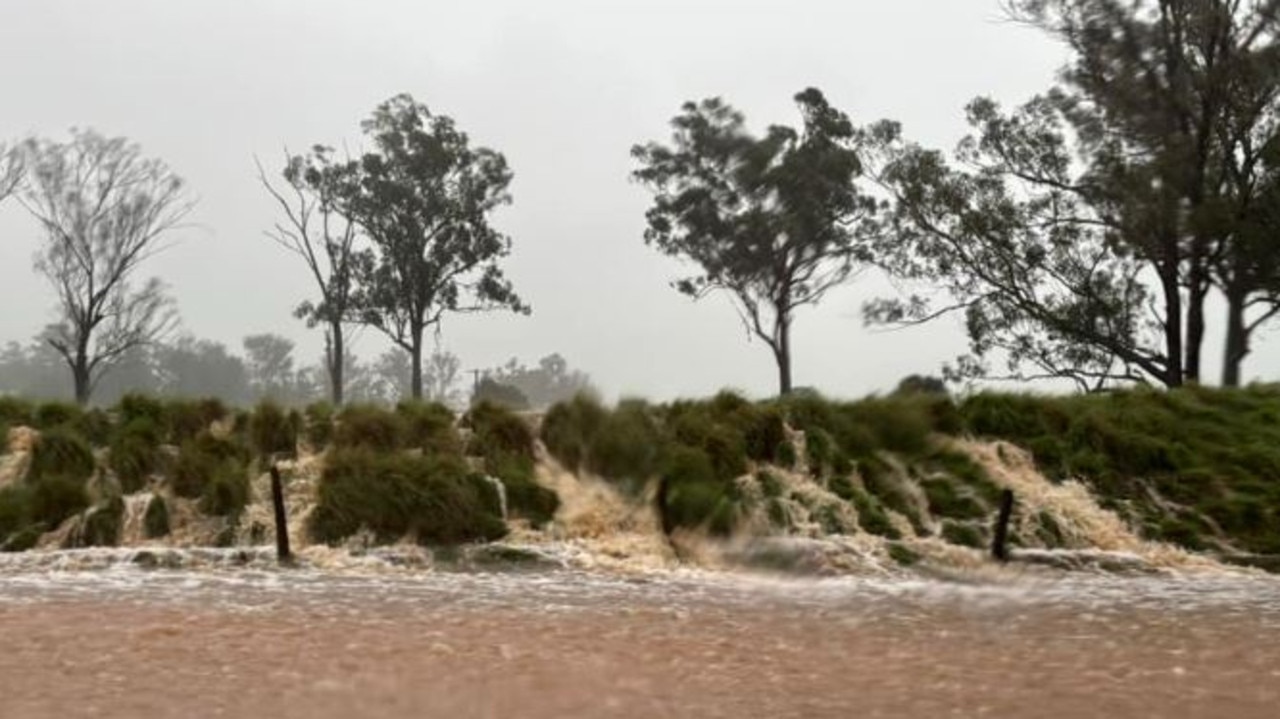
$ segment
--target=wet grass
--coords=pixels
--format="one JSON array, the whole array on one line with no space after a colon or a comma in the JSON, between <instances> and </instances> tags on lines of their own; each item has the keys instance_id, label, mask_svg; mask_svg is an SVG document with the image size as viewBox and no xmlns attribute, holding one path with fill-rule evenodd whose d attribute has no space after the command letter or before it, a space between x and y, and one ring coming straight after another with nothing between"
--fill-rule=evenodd
<instances>
[{"instance_id":1,"label":"wet grass","mask_svg":"<svg viewBox=\"0 0 1280 719\"><path fill-rule=\"evenodd\" d=\"M978 436L1009 440L1031 450L1039 467L1054 479L1079 478L1089 483L1105 504L1133 512L1130 518L1146 536L1197 549L1208 545L1215 537L1210 525L1193 517L1208 517L1222 529L1225 538L1247 553L1280 554L1280 386L1259 385L1231 390L1191 387L1169 391L1135 390L1088 396L978 395L965 401L959 409L968 430ZM1149 488L1189 511L1174 516L1151 500Z\"/></svg>"},{"instance_id":2,"label":"wet grass","mask_svg":"<svg viewBox=\"0 0 1280 719\"><path fill-rule=\"evenodd\" d=\"M506 535L507 528L502 519L497 491L481 474L469 470L464 461L454 457L379 453L366 449L337 450L330 456L320 481L317 506L311 517L309 531L315 540L332 544L338 543L362 530L369 530L381 542L393 542L406 537L426 545L449 545L475 541L490 541Z\"/></svg>"}]
</instances>

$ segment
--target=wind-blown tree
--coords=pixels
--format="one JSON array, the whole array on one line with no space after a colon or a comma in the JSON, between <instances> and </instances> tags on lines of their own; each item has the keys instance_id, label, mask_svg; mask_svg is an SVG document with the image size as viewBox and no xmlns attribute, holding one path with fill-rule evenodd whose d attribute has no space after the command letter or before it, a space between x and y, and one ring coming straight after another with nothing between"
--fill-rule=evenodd
<instances>
[{"instance_id":1,"label":"wind-blown tree","mask_svg":"<svg viewBox=\"0 0 1280 719\"><path fill-rule=\"evenodd\" d=\"M284 217L266 234L277 243L303 260L319 294L319 301L303 301L294 313L311 327L323 324L325 333L325 366L332 403L342 405L344 398L344 368L347 355L345 329L350 320L356 277L360 272L360 266L371 261L369 254L357 248L358 226L351 216L346 200L351 196L357 168L353 163L334 163L332 148L316 145L308 155L287 156L282 175L286 188L273 186L259 162L259 181L278 205Z\"/></svg>"},{"instance_id":2,"label":"wind-blown tree","mask_svg":"<svg viewBox=\"0 0 1280 719\"><path fill-rule=\"evenodd\" d=\"M800 129L772 125L762 137L753 136L745 127L744 116L719 98L687 103L671 123L674 129L670 145L655 143L634 146L631 153L641 166L632 176L653 191L654 203L648 211L645 241L667 255L693 261L700 273L674 282L675 289L696 299L718 291L728 292L748 329L771 349L778 367L780 393L787 394L792 388L791 331L797 309L818 303L828 290L845 282L867 257L866 248L877 204L856 186L863 169L854 143L856 132L847 115L831 107L818 89L807 89L794 97L804 121Z\"/></svg>"},{"instance_id":3,"label":"wind-blown tree","mask_svg":"<svg viewBox=\"0 0 1280 719\"><path fill-rule=\"evenodd\" d=\"M1167 236L1154 248L1151 238L1121 238L1140 256L1179 254L1183 300L1178 304L1165 301L1169 327L1182 329L1182 348L1185 380L1202 381L1202 345L1206 334L1205 301L1215 283L1229 301L1223 383L1237 384L1251 333L1274 314L1275 257L1280 245L1257 242L1258 205L1268 203L1265 155L1277 139L1280 81L1280 2L1225 0L1137 0L1017 0L1009 4L1014 16L1047 32L1072 50L1074 59L1063 71L1063 80L1074 102L1067 109L1088 138L1100 135L1123 147L1121 168L1145 162L1177 207L1170 213L1178 237Z\"/></svg>"},{"instance_id":4,"label":"wind-blown tree","mask_svg":"<svg viewBox=\"0 0 1280 719\"><path fill-rule=\"evenodd\" d=\"M177 227L193 206L181 181L162 161L144 158L138 145L123 138L107 138L91 130L73 130L69 142L29 139L21 149L28 176L17 197L41 225L46 238L34 261L34 268L49 279L58 297L57 318L45 331L45 337L71 370L76 402L88 403L96 381L122 354L161 338L172 327L176 314L159 278L140 280L137 276L143 263L161 249L164 236Z\"/></svg>"},{"instance_id":5,"label":"wind-blown tree","mask_svg":"<svg viewBox=\"0 0 1280 719\"><path fill-rule=\"evenodd\" d=\"M1115 251L1103 218L1073 192L1081 180L1073 175L1068 134L1047 101L1042 98L1007 116L988 100L972 103L968 115L978 134L962 142L955 166L940 153L902 142L898 125L884 122L868 133L868 153L883 163L876 175L896 200L877 252L877 261L902 283L926 285L930 291L903 299L876 300L864 307L865 318L874 323L923 323L951 312L964 312L970 353L943 371L950 380L1068 378L1086 390L1116 379L1134 380L1146 375L1173 381L1181 372L1170 365L1161 343L1162 327L1148 315L1150 296L1141 262ZM1005 370L993 370L989 361L1003 354ZM946 297L943 307L935 305L937 289Z\"/></svg>"},{"instance_id":6,"label":"wind-blown tree","mask_svg":"<svg viewBox=\"0 0 1280 719\"><path fill-rule=\"evenodd\" d=\"M423 397L423 354L426 329L438 326L446 313L506 310L527 314L528 310L497 263L510 253L511 240L489 224L492 212L511 201L508 189L512 175L502 154L486 148L473 148L468 138L447 116L437 115L405 93L380 104L362 127L375 149L361 156L359 186L350 199L353 215L372 242L376 259L360 273L359 286L354 302L360 321L379 330L411 357L411 396L417 400Z\"/></svg>"},{"instance_id":7,"label":"wind-blown tree","mask_svg":"<svg viewBox=\"0 0 1280 719\"><path fill-rule=\"evenodd\" d=\"M1258 244L1241 241L1260 190L1258 152L1275 138L1276 91L1280 86L1280 51L1275 42L1278 2L1241 3L1228 0L1015 0L1008 5L1014 17L1046 31L1073 51L1059 86L1008 115L984 99L969 106L976 136L963 143L952 166L938 155L897 142L896 128L881 126L891 158L884 173L899 203L897 227L907 242L893 246L888 269L901 278L935 280L966 313L972 353L959 365L968 376L991 375L987 360L1003 349L1010 377L1065 376L1092 387L1115 380L1150 379L1168 386L1201 380L1206 300L1214 283L1226 289L1224 266L1242 257L1250 270L1237 275L1240 297L1267 293L1267 264ZM871 319L922 320L939 310L918 300L870 306ZM1238 363L1223 374L1228 383L1238 382Z\"/></svg>"}]
</instances>

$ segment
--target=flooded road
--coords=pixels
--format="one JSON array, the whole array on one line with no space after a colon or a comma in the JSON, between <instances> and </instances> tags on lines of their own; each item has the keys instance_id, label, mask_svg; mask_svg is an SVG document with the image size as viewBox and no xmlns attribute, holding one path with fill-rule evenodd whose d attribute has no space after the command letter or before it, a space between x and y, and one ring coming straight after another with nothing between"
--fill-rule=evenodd
<instances>
[{"instance_id":1,"label":"flooded road","mask_svg":"<svg viewBox=\"0 0 1280 719\"><path fill-rule=\"evenodd\" d=\"M0 568L0 717L768 717L1275 717L1280 710L1280 580L1255 576L1133 577L1013 573L972 583L902 578L786 579L678 572L626 577L564 570L470 573L393 570L144 569L122 563L91 571Z\"/></svg>"}]
</instances>

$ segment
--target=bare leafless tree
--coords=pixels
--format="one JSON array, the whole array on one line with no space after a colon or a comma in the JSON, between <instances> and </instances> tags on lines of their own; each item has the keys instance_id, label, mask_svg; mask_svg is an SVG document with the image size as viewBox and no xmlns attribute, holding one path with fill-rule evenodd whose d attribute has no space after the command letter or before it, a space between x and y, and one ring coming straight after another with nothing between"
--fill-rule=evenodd
<instances>
[{"instance_id":1,"label":"bare leafless tree","mask_svg":"<svg viewBox=\"0 0 1280 719\"><path fill-rule=\"evenodd\" d=\"M0 202L5 199L17 190L23 178L25 166L22 160L22 156L18 149L6 147L5 143L0 143Z\"/></svg>"},{"instance_id":2,"label":"bare leafless tree","mask_svg":"<svg viewBox=\"0 0 1280 719\"><path fill-rule=\"evenodd\" d=\"M155 277L139 281L136 276L142 263L163 248L162 237L177 227L194 205L182 182L162 161L144 158L138 145L124 138L109 138L91 130L73 130L69 142L29 139L19 149L28 177L17 193L18 200L42 225L46 240L34 259L34 268L49 279L58 295L57 319L45 329L45 338L72 370L76 402L87 403L98 380L123 353L161 338L176 323L176 314L162 282Z\"/></svg>"},{"instance_id":3,"label":"bare leafless tree","mask_svg":"<svg viewBox=\"0 0 1280 719\"><path fill-rule=\"evenodd\" d=\"M359 231L344 204L344 198L349 197L349 184L355 181L355 166L351 163L334 163L332 148L316 145L308 156L286 154L285 166L281 174L286 187L279 189L271 183L261 165L257 163L260 182L280 207L284 218L266 233L275 242L303 259L320 294L319 302L305 301L294 312L312 327L318 324L325 326L325 362L333 404L342 405L344 398L344 365L347 354L345 329L349 319L356 266L367 259L356 247Z\"/></svg>"}]
</instances>

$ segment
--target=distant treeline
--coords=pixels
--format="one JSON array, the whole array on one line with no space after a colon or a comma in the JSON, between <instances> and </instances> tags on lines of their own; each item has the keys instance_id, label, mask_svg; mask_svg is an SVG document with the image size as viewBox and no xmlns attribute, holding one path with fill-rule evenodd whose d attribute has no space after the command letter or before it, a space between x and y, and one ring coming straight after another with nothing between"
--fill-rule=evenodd
<instances>
[{"instance_id":1,"label":"distant treeline","mask_svg":"<svg viewBox=\"0 0 1280 719\"><path fill-rule=\"evenodd\" d=\"M239 353L219 342L183 335L172 341L137 347L123 354L92 390L94 406L115 406L124 396L138 393L171 398L218 398L232 406L246 407L267 400L291 407L300 407L331 396L323 361L305 364L296 357L294 342L272 333L245 336ZM437 348L424 361L425 398L456 408L485 398L516 409L541 409L592 388L587 374L571 369L559 354L548 355L532 368L512 359L502 366L484 372L479 382L463 377L460 359L451 352ZM74 400L64 361L50 346L37 338L24 346L12 341L0 349L0 394L47 400ZM393 405L411 396L409 355L393 347L368 362L348 353L347 401Z\"/></svg>"}]
</instances>

